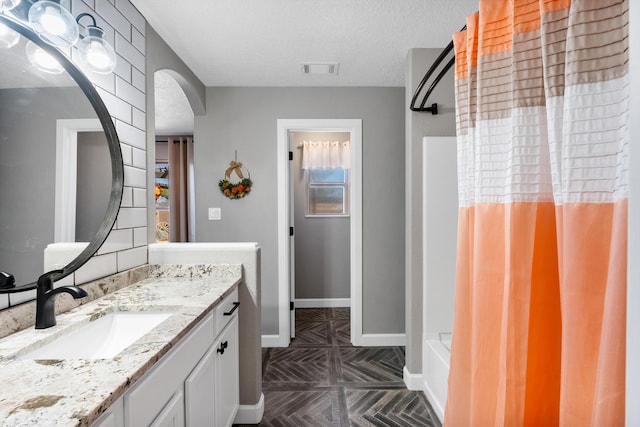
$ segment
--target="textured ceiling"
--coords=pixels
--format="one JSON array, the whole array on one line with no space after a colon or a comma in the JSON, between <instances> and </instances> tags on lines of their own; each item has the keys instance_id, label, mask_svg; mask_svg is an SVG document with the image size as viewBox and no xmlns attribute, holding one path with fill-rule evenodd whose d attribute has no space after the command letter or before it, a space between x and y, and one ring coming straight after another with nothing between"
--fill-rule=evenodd
<instances>
[{"instance_id":1,"label":"textured ceiling","mask_svg":"<svg viewBox=\"0 0 640 427\"><path fill-rule=\"evenodd\" d=\"M443 48L450 42L452 33L464 26L466 16L477 10L478 0L181 0L131 0L151 25L206 86L404 86L406 56L410 48ZM193 114L183 93L170 75L156 75L156 135L189 134L193 132ZM338 75L303 75L300 70L301 62L339 62Z\"/></svg>"},{"instance_id":2,"label":"textured ceiling","mask_svg":"<svg viewBox=\"0 0 640 427\"><path fill-rule=\"evenodd\" d=\"M409 48L443 48L451 40L451 34L463 26L467 15L477 10L478 0L185 0L178 2L171 0L131 0L150 24L192 70L206 86L404 86L404 64ZM303 75L300 71L300 62L340 62L338 76L314 75Z\"/></svg>"}]
</instances>

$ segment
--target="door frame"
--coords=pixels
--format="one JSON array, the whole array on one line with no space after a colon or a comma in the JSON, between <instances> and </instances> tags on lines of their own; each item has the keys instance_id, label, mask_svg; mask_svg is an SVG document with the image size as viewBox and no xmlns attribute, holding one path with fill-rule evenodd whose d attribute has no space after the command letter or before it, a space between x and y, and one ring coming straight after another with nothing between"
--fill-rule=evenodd
<instances>
[{"instance_id":1,"label":"door frame","mask_svg":"<svg viewBox=\"0 0 640 427\"><path fill-rule=\"evenodd\" d=\"M280 347L287 347L290 342L290 282L291 278L290 265L291 256L289 242L290 238L289 229L291 222L290 202L291 198L289 187L290 183L289 162L289 131L323 132L332 131L350 132L351 179L350 192L350 271L351 341L354 346L362 345L362 228L362 119L277 119L277 193L278 215L278 311L279 327L278 339L269 344Z\"/></svg>"},{"instance_id":2,"label":"door frame","mask_svg":"<svg viewBox=\"0 0 640 427\"><path fill-rule=\"evenodd\" d=\"M92 119L56 119L56 152L54 218L54 242L75 242L76 218L77 163L77 141L78 133L85 132L103 132L104 130L98 118Z\"/></svg>"}]
</instances>

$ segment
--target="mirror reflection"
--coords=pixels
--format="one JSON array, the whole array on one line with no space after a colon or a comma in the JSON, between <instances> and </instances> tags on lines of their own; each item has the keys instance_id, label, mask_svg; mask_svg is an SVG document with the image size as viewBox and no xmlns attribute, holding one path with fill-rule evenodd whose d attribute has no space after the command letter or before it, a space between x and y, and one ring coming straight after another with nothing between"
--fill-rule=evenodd
<instances>
[{"instance_id":1,"label":"mirror reflection","mask_svg":"<svg viewBox=\"0 0 640 427\"><path fill-rule=\"evenodd\" d=\"M90 242L96 234L105 215L111 193L111 165L107 141L96 112L82 90L68 73L52 74L36 69L25 57L26 40L22 36L18 43L9 48L0 48L0 175L0 270L14 275L16 285L31 283L44 272L44 249L53 242Z\"/></svg>"}]
</instances>

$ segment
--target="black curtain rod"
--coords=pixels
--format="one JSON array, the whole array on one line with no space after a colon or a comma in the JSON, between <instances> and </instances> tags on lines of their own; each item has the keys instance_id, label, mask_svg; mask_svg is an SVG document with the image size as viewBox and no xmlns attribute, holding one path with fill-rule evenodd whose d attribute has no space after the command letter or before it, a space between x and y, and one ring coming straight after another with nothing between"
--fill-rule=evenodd
<instances>
[{"instance_id":1,"label":"black curtain rod","mask_svg":"<svg viewBox=\"0 0 640 427\"><path fill-rule=\"evenodd\" d=\"M434 115L438 115L438 107L437 103L432 103L430 107L425 107L427 100L437 85L448 71L452 68L455 63L455 52L453 53L453 57L447 62L435 78L427 90L419 106L415 106L417 102L422 90L429 79L449 54L454 51L453 41L451 41L443 50L428 70L415 91L411 101L410 108L411 111L422 112L430 112ZM461 31L466 30L466 25L460 30Z\"/></svg>"}]
</instances>

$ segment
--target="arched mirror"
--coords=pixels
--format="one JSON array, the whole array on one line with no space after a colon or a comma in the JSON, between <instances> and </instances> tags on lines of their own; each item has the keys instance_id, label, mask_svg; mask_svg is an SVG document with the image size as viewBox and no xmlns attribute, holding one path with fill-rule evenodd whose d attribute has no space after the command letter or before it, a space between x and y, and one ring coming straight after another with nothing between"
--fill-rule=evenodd
<instances>
[{"instance_id":1,"label":"arched mirror","mask_svg":"<svg viewBox=\"0 0 640 427\"><path fill-rule=\"evenodd\" d=\"M122 197L124 176L120 144L110 114L93 85L80 69L58 50L45 43L30 29L0 13L0 29L5 27L19 34L19 41L14 46L0 48L0 163L0 270L13 275L17 291L26 287L34 287L38 277L44 273L44 250L49 244L68 240L84 242L86 246L78 256L52 276L53 280L58 280L74 272L91 258L104 242L115 222ZM28 44L33 44L53 57L64 69L60 74L52 74L36 68L25 55Z\"/></svg>"}]
</instances>

